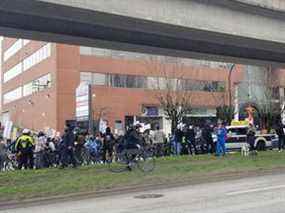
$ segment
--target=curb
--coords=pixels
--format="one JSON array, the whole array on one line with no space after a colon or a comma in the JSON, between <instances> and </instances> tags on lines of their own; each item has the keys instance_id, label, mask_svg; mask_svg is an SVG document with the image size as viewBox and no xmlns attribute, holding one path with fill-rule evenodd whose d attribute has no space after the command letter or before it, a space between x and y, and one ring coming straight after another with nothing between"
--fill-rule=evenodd
<instances>
[{"instance_id":1,"label":"curb","mask_svg":"<svg viewBox=\"0 0 285 213\"><path fill-rule=\"evenodd\" d=\"M188 185L196 185L208 183L223 182L223 181L236 180L246 178L264 176L270 175L285 174L285 167L278 167L280 168L268 169L260 169L248 171L241 171L222 173L211 173L206 176L197 175L193 176L191 180L184 180L180 182L154 183L148 184L136 185L116 188L104 190L100 190L91 192L76 193L64 195L30 199L19 201L15 200L7 202L0 202L0 211L10 209L30 207L42 205L46 205L58 203L71 201L75 199L80 200L105 197L118 195L132 193L138 193L147 191L160 190L170 188L182 187Z\"/></svg>"}]
</instances>

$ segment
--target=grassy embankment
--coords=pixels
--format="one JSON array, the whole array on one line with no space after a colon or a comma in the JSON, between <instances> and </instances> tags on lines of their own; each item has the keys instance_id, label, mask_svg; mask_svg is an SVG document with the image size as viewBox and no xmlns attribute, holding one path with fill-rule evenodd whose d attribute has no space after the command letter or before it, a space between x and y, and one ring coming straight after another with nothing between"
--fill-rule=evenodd
<instances>
[{"instance_id":1,"label":"grassy embankment","mask_svg":"<svg viewBox=\"0 0 285 213\"><path fill-rule=\"evenodd\" d=\"M149 174L145 174L137 170L116 174L109 171L107 166L101 165L95 166L83 167L76 169L67 169L63 170L57 169L51 169L28 171L19 171L4 173L0 173L0 202L11 200L18 200L68 194L82 192L94 192L120 188L121 187L130 187L141 186L145 184L166 184L178 182L187 182L191 183L196 181L207 182L207 176L209 181L215 176L217 180L221 173L221 179L223 175L230 173L254 171L259 171L264 169L285 168L285 153L280 153L270 151L261 153L256 157L241 157L239 153L229 155L225 157L217 158L209 155L191 157L187 156L179 157L172 157L157 159L157 163L155 171Z\"/></svg>"}]
</instances>

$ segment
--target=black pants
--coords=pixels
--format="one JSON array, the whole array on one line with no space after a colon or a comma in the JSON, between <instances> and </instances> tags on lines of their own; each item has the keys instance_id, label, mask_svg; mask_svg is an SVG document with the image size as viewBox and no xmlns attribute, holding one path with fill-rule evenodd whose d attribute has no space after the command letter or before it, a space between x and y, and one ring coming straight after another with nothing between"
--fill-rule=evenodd
<instances>
[{"instance_id":1,"label":"black pants","mask_svg":"<svg viewBox=\"0 0 285 213\"><path fill-rule=\"evenodd\" d=\"M35 153L35 165L36 169L40 169L44 167L43 158L44 160L44 151L40 151L40 152Z\"/></svg>"},{"instance_id":2,"label":"black pants","mask_svg":"<svg viewBox=\"0 0 285 213\"><path fill-rule=\"evenodd\" d=\"M75 150L74 153L76 157L76 159L80 162L82 162L83 161L82 154L84 146L80 144L79 144L75 146Z\"/></svg>"},{"instance_id":3,"label":"black pants","mask_svg":"<svg viewBox=\"0 0 285 213\"><path fill-rule=\"evenodd\" d=\"M110 144L109 146L103 146L103 161L105 164L106 160L112 160L113 152L113 148ZM107 154L108 152L108 157L106 156Z\"/></svg>"},{"instance_id":4,"label":"black pants","mask_svg":"<svg viewBox=\"0 0 285 213\"><path fill-rule=\"evenodd\" d=\"M278 148L280 150L284 148L284 137L280 136L279 135Z\"/></svg>"},{"instance_id":5,"label":"black pants","mask_svg":"<svg viewBox=\"0 0 285 213\"><path fill-rule=\"evenodd\" d=\"M22 169L23 165L25 169L29 169L27 168L33 169L34 165L33 151L22 151L19 157L18 162L18 169Z\"/></svg>"},{"instance_id":6,"label":"black pants","mask_svg":"<svg viewBox=\"0 0 285 213\"><path fill-rule=\"evenodd\" d=\"M161 143L156 143L155 145L154 143L155 152L155 156L158 157L162 157L164 154L163 148L163 144Z\"/></svg>"},{"instance_id":7,"label":"black pants","mask_svg":"<svg viewBox=\"0 0 285 213\"><path fill-rule=\"evenodd\" d=\"M3 170L4 164L5 156L0 154L0 172L1 170L2 168Z\"/></svg>"},{"instance_id":8,"label":"black pants","mask_svg":"<svg viewBox=\"0 0 285 213\"><path fill-rule=\"evenodd\" d=\"M255 140L248 140L248 143L250 147L249 146L249 150L250 152L255 150L254 141Z\"/></svg>"},{"instance_id":9,"label":"black pants","mask_svg":"<svg viewBox=\"0 0 285 213\"><path fill-rule=\"evenodd\" d=\"M207 152L213 154L214 154L216 150L215 149L215 145L213 141L214 140L208 139L207 140Z\"/></svg>"},{"instance_id":10,"label":"black pants","mask_svg":"<svg viewBox=\"0 0 285 213\"><path fill-rule=\"evenodd\" d=\"M189 141L188 139L188 152L190 155L197 154L197 151L196 144L195 140Z\"/></svg>"},{"instance_id":11,"label":"black pants","mask_svg":"<svg viewBox=\"0 0 285 213\"><path fill-rule=\"evenodd\" d=\"M66 167L71 163L73 166L74 167L78 166L77 165L77 163L75 157L74 150L73 148L69 149L68 148L64 148L63 151L62 156L61 154L61 159L62 167Z\"/></svg>"}]
</instances>

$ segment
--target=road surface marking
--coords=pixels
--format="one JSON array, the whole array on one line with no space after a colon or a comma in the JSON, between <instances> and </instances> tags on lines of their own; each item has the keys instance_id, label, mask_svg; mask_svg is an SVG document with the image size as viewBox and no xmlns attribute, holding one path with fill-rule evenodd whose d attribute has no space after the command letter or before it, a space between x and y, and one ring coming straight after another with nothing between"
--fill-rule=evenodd
<instances>
[{"instance_id":1,"label":"road surface marking","mask_svg":"<svg viewBox=\"0 0 285 213\"><path fill-rule=\"evenodd\" d=\"M278 185L280 186L275 186L260 188L253 189L247 190L238 191L234 192L227 193L228 196L230 196L244 194L259 192L264 191L268 191L272 190L277 189L285 188L285 185Z\"/></svg>"}]
</instances>

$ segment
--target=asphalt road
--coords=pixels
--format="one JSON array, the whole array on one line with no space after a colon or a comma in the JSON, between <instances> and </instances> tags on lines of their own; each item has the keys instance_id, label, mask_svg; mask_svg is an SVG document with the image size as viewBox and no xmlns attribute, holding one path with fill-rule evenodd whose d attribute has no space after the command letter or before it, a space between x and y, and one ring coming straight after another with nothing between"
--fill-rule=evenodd
<instances>
[{"instance_id":1,"label":"asphalt road","mask_svg":"<svg viewBox=\"0 0 285 213\"><path fill-rule=\"evenodd\" d=\"M215 183L175 188L131 194L118 195L109 197L97 198L85 200L60 203L41 206L21 208L11 210L0 210L1 213L90 213L144 213L187 213L191 212L200 213L283 213L285 210L285 174L275 175L267 176ZM148 194L163 195L163 197L158 198L140 199L134 197Z\"/></svg>"}]
</instances>

